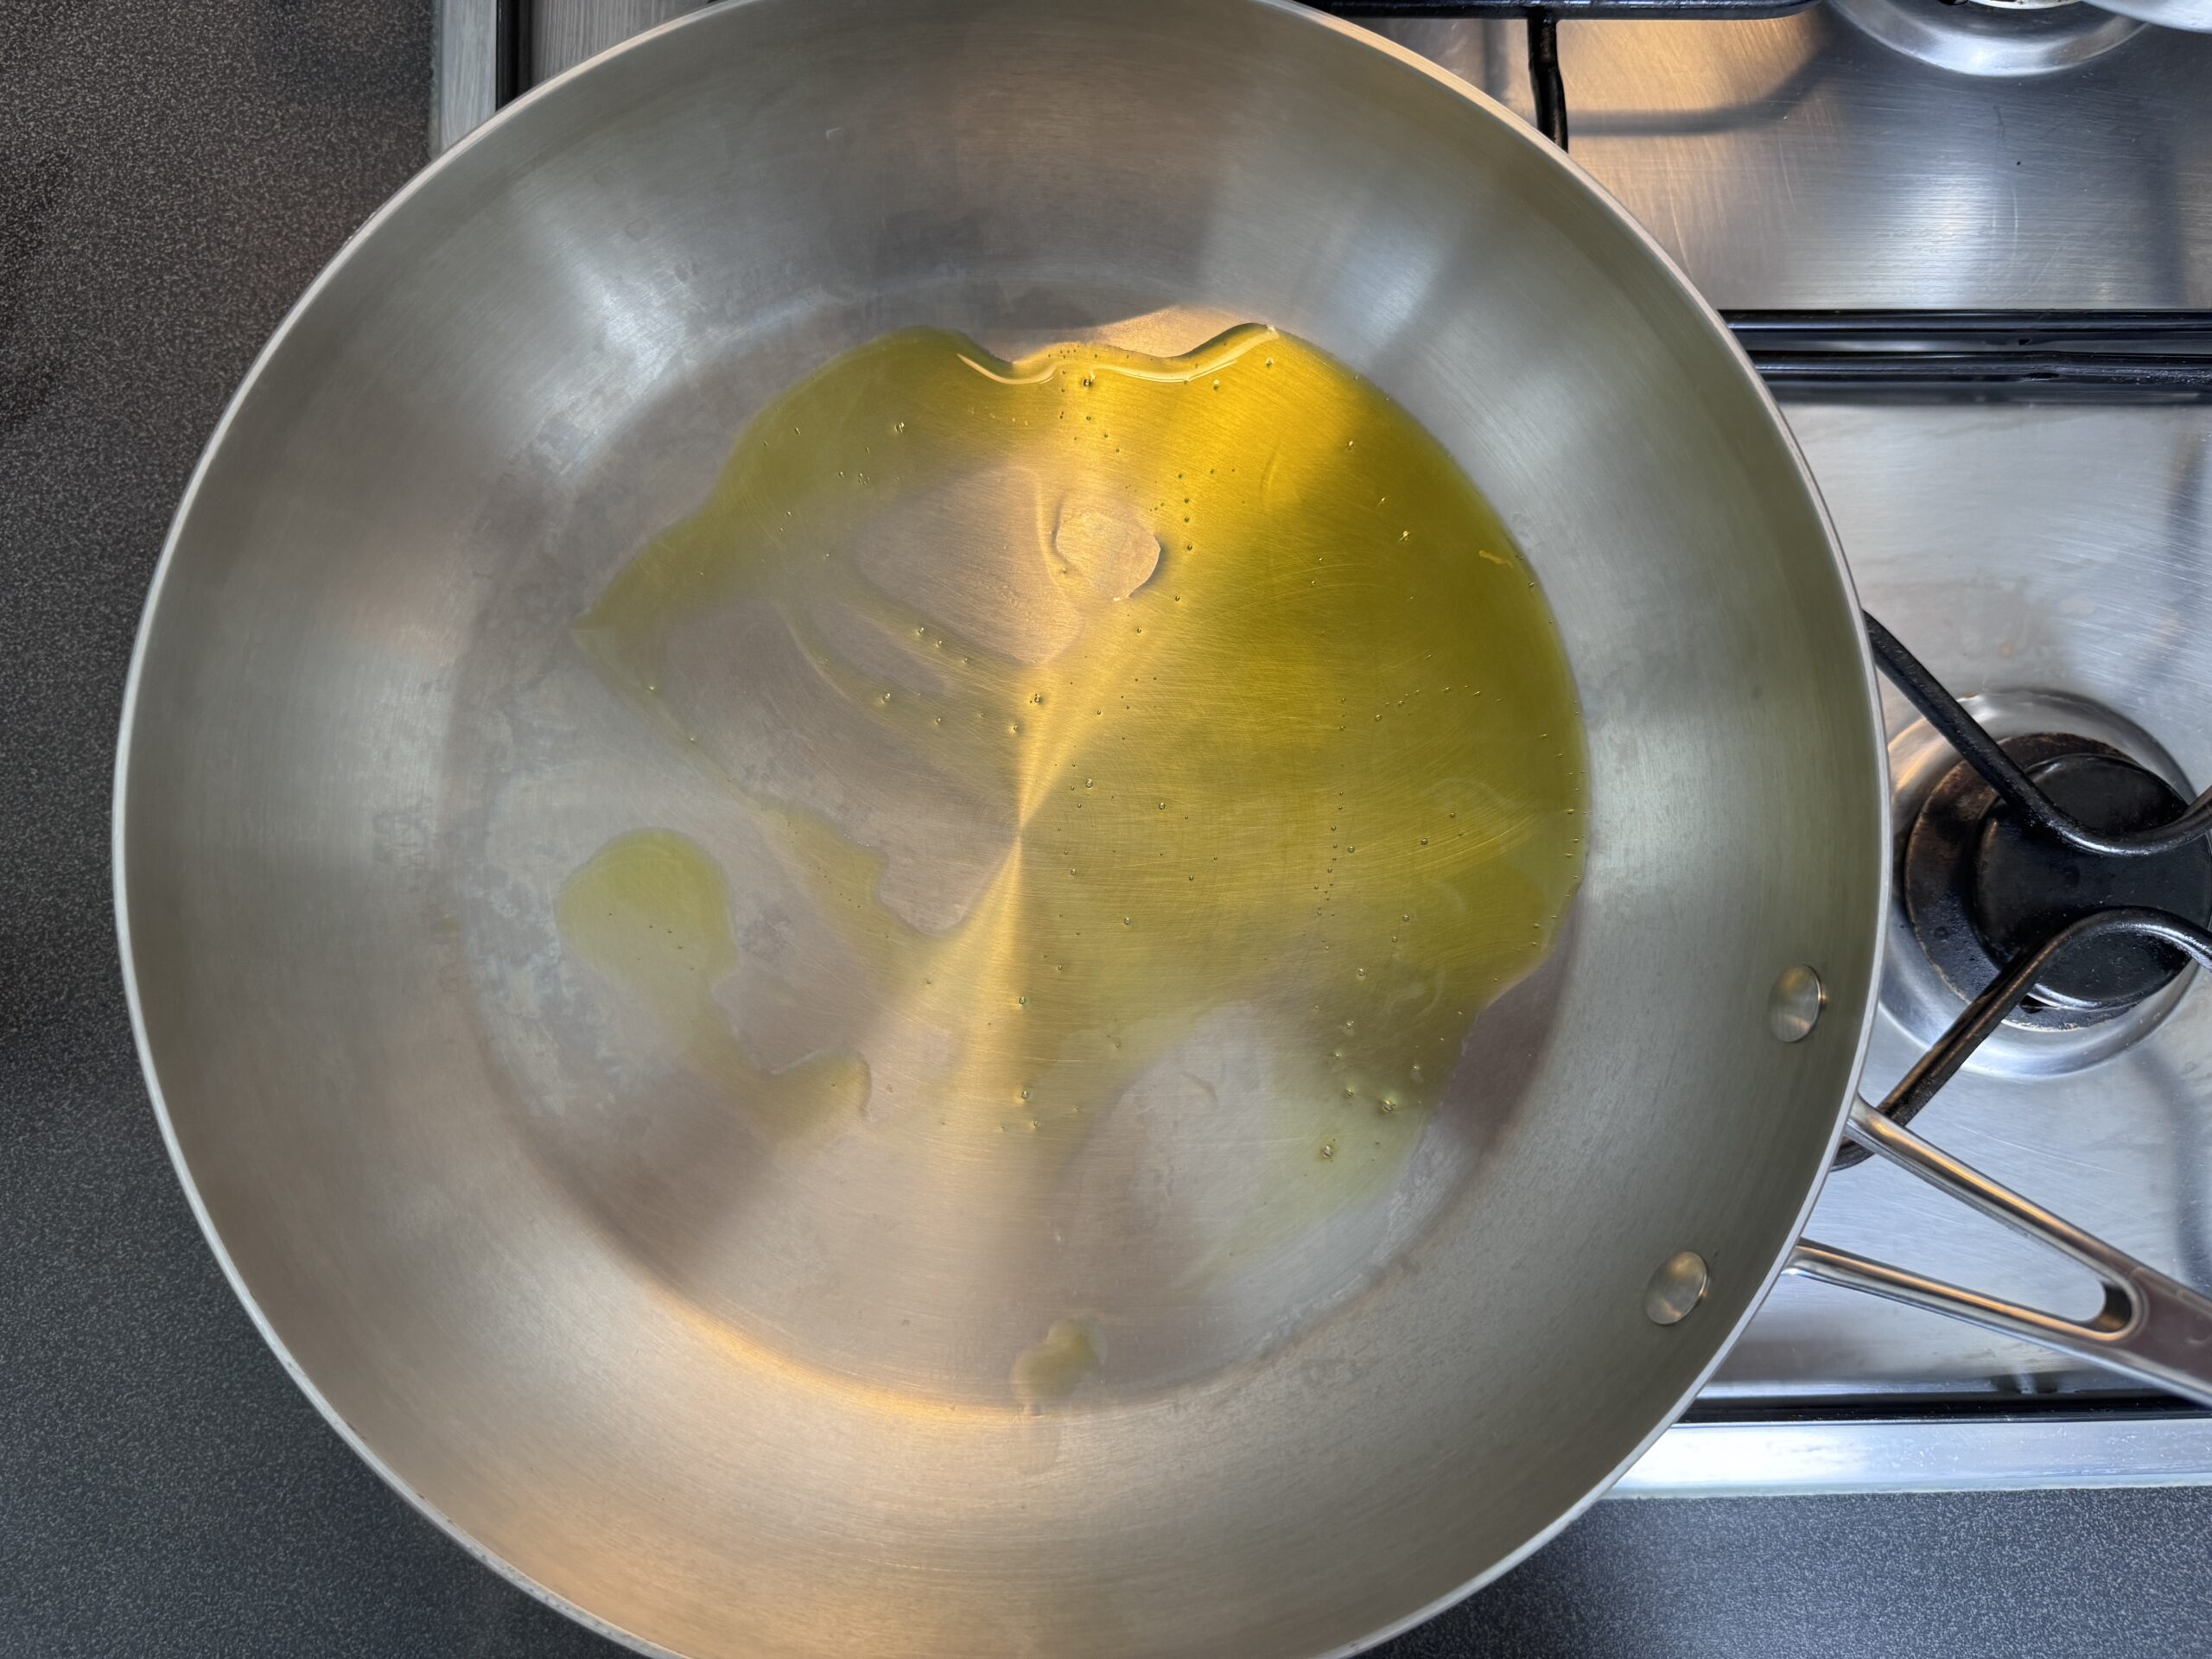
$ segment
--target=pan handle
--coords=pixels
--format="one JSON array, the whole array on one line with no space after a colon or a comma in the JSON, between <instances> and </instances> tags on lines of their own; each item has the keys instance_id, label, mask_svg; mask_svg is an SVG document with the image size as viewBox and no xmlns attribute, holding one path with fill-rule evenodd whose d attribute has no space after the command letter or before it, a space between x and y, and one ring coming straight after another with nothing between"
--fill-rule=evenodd
<instances>
[{"instance_id":1,"label":"pan handle","mask_svg":"<svg viewBox=\"0 0 2212 1659\"><path fill-rule=\"evenodd\" d=\"M1878 1108L1856 1099L1847 1125L1848 1135L1867 1150L2084 1266L2100 1280L2106 1294L2103 1309L2087 1321L2065 1319L1934 1280L1807 1239L1796 1245L1785 1270L1942 1313L2112 1368L2212 1407L2212 1300L1992 1180L1912 1132L1905 1124L2024 998L2052 957L2082 940L2119 932L2159 938L2212 970L2212 933L2163 912L2123 908L2086 915L2010 965L1967 1008Z\"/></svg>"},{"instance_id":2,"label":"pan handle","mask_svg":"<svg viewBox=\"0 0 2212 1659\"><path fill-rule=\"evenodd\" d=\"M1872 1151L1927 1182L2080 1262L2096 1275L2106 1291L2103 1308L2087 1321L2067 1319L1971 1291L1807 1239L1795 1246L1786 1270L1945 1314L2120 1370L2204 1405L2212 1407L2212 1301L1986 1177L1884 1116L1862 1099L1853 1103L1849 1133Z\"/></svg>"}]
</instances>

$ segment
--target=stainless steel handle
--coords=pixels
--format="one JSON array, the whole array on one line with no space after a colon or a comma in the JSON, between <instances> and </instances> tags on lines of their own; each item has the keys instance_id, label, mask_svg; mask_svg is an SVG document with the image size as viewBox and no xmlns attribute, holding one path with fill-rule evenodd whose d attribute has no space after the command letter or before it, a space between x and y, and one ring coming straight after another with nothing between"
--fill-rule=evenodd
<instances>
[{"instance_id":1,"label":"stainless steel handle","mask_svg":"<svg viewBox=\"0 0 2212 1659\"><path fill-rule=\"evenodd\" d=\"M1966 1063L1974 1050L2028 995L2052 959L2083 941L2122 935L2162 940L2212 973L2212 931L2161 911L2120 907L2081 917L2010 964L1963 1012L1878 1108L1857 1098L1847 1125L1849 1137L1871 1152L2086 1267L2105 1287L2105 1306L2093 1319L2074 1320L1973 1292L1809 1240L1798 1242L1785 1270L1925 1308L2101 1363L2212 1407L2212 1301L1984 1176L1904 1127Z\"/></svg>"},{"instance_id":2,"label":"stainless steel handle","mask_svg":"<svg viewBox=\"0 0 2212 1659\"><path fill-rule=\"evenodd\" d=\"M2212 1407L2212 1301L1981 1174L1883 1115L1862 1098L1853 1104L1847 1132L1872 1152L2027 1236L2063 1253L2094 1273L2105 1288L2105 1306L2090 1320L2070 1319L1970 1291L1809 1240L1802 1240L1792 1252L1786 1270L1948 1315L2110 1367Z\"/></svg>"}]
</instances>

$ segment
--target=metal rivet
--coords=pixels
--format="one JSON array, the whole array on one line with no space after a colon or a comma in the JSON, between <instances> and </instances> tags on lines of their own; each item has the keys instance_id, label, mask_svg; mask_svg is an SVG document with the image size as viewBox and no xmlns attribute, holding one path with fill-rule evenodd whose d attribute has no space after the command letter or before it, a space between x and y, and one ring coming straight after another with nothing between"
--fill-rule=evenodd
<instances>
[{"instance_id":1,"label":"metal rivet","mask_svg":"<svg viewBox=\"0 0 2212 1659\"><path fill-rule=\"evenodd\" d=\"M1679 1323L1699 1305L1709 1287L1710 1276L1705 1260L1696 1253L1684 1249L1669 1257L1656 1269L1647 1285L1644 1295L1644 1311L1653 1322L1665 1326Z\"/></svg>"},{"instance_id":2,"label":"metal rivet","mask_svg":"<svg viewBox=\"0 0 2212 1659\"><path fill-rule=\"evenodd\" d=\"M1786 1043L1799 1042L1814 1031L1827 1001L1825 988L1817 973L1808 965L1799 964L1785 969L1776 980L1770 995L1768 1012L1770 1028L1776 1039Z\"/></svg>"}]
</instances>

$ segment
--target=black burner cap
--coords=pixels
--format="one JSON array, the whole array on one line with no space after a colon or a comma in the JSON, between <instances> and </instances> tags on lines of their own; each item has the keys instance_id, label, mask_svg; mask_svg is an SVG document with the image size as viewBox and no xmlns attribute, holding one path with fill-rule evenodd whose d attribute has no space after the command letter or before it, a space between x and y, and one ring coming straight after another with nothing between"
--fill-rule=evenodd
<instances>
[{"instance_id":1,"label":"black burner cap","mask_svg":"<svg viewBox=\"0 0 2212 1659\"><path fill-rule=\"evenodd\" d=\"M1944 981L1964 1000L1980 994L2005 965L2081 915L2118 906L2149 906L2202 924L2212 918L2212 846L2202 839L2157 855L2120 857L2080 853L2045 833L2029 830L1971 767L1961 761L1930 793L1905 837L1900 890L1912 931ZM2106 744L2064 733L2006 739L2003 747L2055 802L2082 823L2104 831L2145 828L2172 820L2185 804L2163 780ZM2017 1023L2061 1027L2093 1024L2126 1011L2168 984L2187 963L2181 953L2159 942L2120 937L2077 945L2055 961L2012 1019Z\"/></svg>"},{"instance_id":2,"label":"black burner cap","mask_svg":"<svg viewBox=\"0 0 2212 1659\"><path fill-rule=\"evenodd\" d=\"M2202 839L2162 854L2123 858L2079 852L2050 836L2025 829L2010 806L1999 800L1985 819L1966 885L1967 906L1977 934L2000 964L2039 944L2066 923L2094 911L2123 906L2155 907L2200 922L2212 911L2212 851ZM2088 827L2110 832L2145 829L2172 821L2187 804L2163 779L2121 755L2090 750L2051 758L2029 768L2029 776L2056 804ZM2054 961L2033 988L2036 999L2048 1006L2094 1012L2116 1011L2136 1004L2169 982L2186 963L2181 953L2157 940L2120 937L2075 946Z\"/></svg>"}]
</instances>

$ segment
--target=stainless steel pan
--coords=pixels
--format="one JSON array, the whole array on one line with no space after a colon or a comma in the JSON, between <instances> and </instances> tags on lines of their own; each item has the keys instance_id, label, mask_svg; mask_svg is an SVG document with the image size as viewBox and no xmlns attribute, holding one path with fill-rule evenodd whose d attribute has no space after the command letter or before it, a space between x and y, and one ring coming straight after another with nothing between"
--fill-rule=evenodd
<instances>
[{"instance_id":1,"label":"stainless steel pan","mask_svg":"<svg viewBox=\"0 0 2212 1659\"><path fill-rule=\"evenodd\" d=\"M1680 1411L1786 1263L1854 1097L1885 902L1885 777L1867 656L1844 565L1777 411L1712 315L1648 238L1570 163L1482 96L1380 41L1275 0L749 0L648 35L525 100L411 183L322 275L247 379L191 484L150 598L127 697L115 811L117 895L133 1012L162 1128L211 1242L275 1350L342 1434L393 1484L474 1551L571 1612L646 1649L695 1655L1309 1654L1344 1649L1414 1619L1507 1567L1599 1492ZM709 816L696 768L654 750L584 670L568 627L639 542L693 505L747 414L836 351L914 322L957 327L1001 350L1078 334L1178 348L1244 317L1303 334L1381 384L1452 451L1511 523L1558 614L1587 718L1594 826L1574 925L1548 966L1497 1007L1397 1191L1226 1295L1180 1292L1158 1239L1202 1227L1238 1146L1154 1135L1048 1217L1071 1255L1117 1265L1141 1306L1122 1349L1144 1361L1039 1411L1006 1392L1050 1259L1011 1248L957 1161L925 1172L764 1160L710 1099L643 1064L574 1065L620 1042L566 972L546 912L548 882L611 833ZM2120 1285L2104 1325L2041 1332L2204 1390L2203 1304L2072 1236ZM1798 1265L1923 1300L1949 1294L1809 1245ZM733 908L760 918L773 858L728 852ZM1902 1131L1866 1128L1891 1153L1998 1203Z\"/></svg>"}]
</instances>

